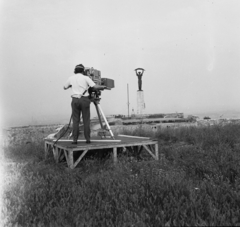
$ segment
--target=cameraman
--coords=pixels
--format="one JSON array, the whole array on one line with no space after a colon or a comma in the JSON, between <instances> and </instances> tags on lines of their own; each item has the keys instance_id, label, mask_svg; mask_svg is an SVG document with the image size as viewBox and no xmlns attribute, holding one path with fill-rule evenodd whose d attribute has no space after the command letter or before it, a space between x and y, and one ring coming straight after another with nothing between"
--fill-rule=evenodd
<instances>
[{"instance_id":1,"label":"cameraman","mask_svg":"<svg viewBox=\"0 0 240 227\"><path fill-rule=\"evenodd\" d=\"M81 64L76 66L74 71L75 75L70 76L66 82L64 86L64 90L65 90L71 87L72 89L72 96L71 94L72 100L71 105L72 109L73 131L73 140L72 144L77 144L77 142L79 134L79 127L81 112L82 114L83 121L84 127L84 134L86 141L86 143L90 143L90 104L91 102L89 98L88 88L91 88L93 90L97 89L102 90L106 87L105 86L97 85L87 76L84 75L84 66Z\"/></svg>"}]
</instances>

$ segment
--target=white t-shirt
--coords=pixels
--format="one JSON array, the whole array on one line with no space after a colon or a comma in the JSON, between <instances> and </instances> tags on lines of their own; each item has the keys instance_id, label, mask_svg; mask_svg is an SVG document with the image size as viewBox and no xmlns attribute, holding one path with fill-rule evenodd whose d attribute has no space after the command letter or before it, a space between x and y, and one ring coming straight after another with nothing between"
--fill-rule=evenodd
<instances>
[{"instance_id":1,"label":"white t-shirt","mask_svg":"<svg viewBox=\"0 0 240 227\"><path fill-rule=\"evenodd\" d=\"M82 95L86 97L87 96L89 95L88 90L89 87L91 87L95 86L95 83L87 76L82 75L84 74L78 73L70 77L69 77L64 86L66 88L68 88L71 84L72 95L70 96L75 97L82 96ZM84 91L86 93L83 95Z\"/></svg>"}]
</instances>

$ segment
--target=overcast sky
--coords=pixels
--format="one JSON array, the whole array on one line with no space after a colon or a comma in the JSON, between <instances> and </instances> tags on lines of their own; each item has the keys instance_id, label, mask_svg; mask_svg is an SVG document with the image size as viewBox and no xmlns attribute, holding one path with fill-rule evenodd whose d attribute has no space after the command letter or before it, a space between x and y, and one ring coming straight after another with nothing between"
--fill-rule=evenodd
<instances>
[{"instance_id":1,"label":"overcast sky","mask_svg":"<svg viewBox=\"0 0 240 227\"><path fill-rule=\"evenodd\" d=\"M143 86L146 108L145 113L158 113L181 112L188 114L206 112L240 111L240 1L236 0L198 0L124 0L118 1L104 0L0 0L0 50L1 100L1 111L2 125L27 125L34 121L41 122L52 117L69 119L71 113L70 104L70 91L63 91L63 85L68 77L72 75L75 66L81 63L85 66L95 68L101 71L102 77L112 78L115 82L115 88L110 91L104 91L102 95L101 106L106 115L113 114L127 114L127 84L129 84L130 113L133 108L136 112L138 84L134 69L140 67L146 70L143 76ZM92 106L91 117L96 116L96 112Z\"/></svg>"}]
</instances>

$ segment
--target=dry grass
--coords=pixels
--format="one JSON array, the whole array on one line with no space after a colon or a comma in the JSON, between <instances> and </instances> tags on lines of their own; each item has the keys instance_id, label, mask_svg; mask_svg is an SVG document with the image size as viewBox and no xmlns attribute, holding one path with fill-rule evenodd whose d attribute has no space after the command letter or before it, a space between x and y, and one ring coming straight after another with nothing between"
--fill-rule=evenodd
<instances>
[{"instance_id":1,"label":"dry grass","mask_svg":"<svg viewBox=\"0 0 240 227\"><path fill-rule=\"evenodd\" d=\"M4 147L5 159L9 160L5 165L2 217L4 226L161 226L188 225L192 226L225 225L235 226L240 225L240 151L239 147L240 131L240 125L227 125L202 128L166 129L151 135L141 127L132 132L125 131L122 133L141 136L152 136L158 138L161 153L159 161L144 160L140 162L133 158L130 162L125 156L120 157L118 165L114 166L111 159L100 160L94 159L83 161L80 167L70 171L65 164L55 164L52 158L44 160L43 143L28 144L21 147Z\"/></svg>"}]
</instances>

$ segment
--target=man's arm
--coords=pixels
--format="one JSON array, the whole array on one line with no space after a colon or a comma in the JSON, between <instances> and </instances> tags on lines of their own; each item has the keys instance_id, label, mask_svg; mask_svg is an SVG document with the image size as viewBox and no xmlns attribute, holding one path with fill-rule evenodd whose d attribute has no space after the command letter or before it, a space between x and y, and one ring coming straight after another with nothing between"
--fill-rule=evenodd
<instances>
[{"instance_id":1,"label":"man's arm","mask_svg":"<svg viewBox=\"0 0 240 227\"><path fill-rule=\"evenodd\" d=\"M63 87L65 91L66 90L71 87L73 86L70 84L69 78Z\"/></svg>"},{"instance_id":2,"label":"man's arm","mask_svg":"<svg viewBox=\"0 0 240 227\"><path fill-rule=\"evenodd\" d=\"M94 90L103 90L107 88L106 86L100 85L95 85L92 87L90 87Z\"/></svg>"},{"instance_id":3,"label":"man's arm","mask_svg":"<svg viewBox=\"0 0 240 227\"><path fill-rule=\"evenodd\" d=\"M71 87L73 86L71 85L67 86L66 88L65 84L63 87L65 91L66 90Z\"/></svg>"}]
</instances>

